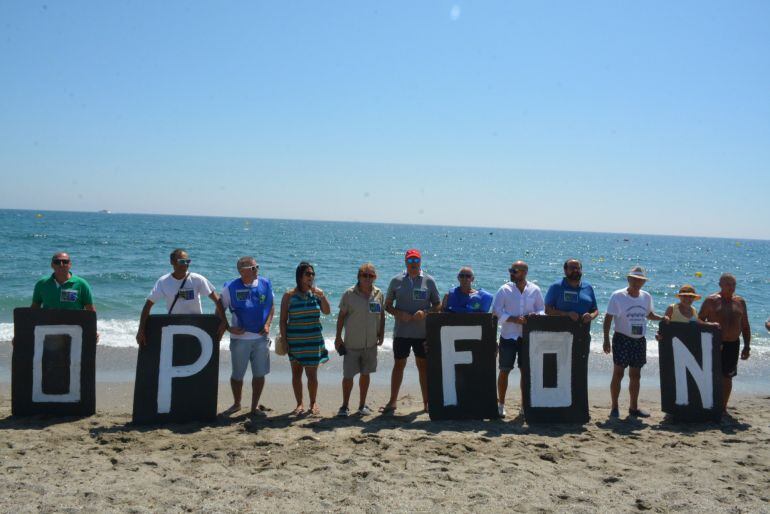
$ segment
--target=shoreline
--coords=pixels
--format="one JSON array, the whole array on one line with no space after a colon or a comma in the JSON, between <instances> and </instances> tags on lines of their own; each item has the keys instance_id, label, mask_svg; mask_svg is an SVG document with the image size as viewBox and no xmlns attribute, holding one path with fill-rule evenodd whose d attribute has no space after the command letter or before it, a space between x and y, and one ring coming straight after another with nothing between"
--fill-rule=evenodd
<instances>
[{"instance_id":1,"label":"shoreline","mask_svg":"<svg viewBox=\"0 0 770 514\"><path fill-rule=\"evenodd\" d=\"M97 398L99 393L98 385L104 383L134 383L135 373L138 351L136 347L130 348L97 345L96 366ZM770 373L765 372L765 359L753 357L751 361L739 361L739 374L734 381L734 394L741 394L749 396L770 395ZM612 360L610 356L592 354L589 357L588 380L589 393L593 390L609 389L612 370ZM320 385L325 387L338 385L342 377L342 358L330 351L330 360L319 368L318 376ZM378 371L371 375L372 386L389 387L393 358L391 350L381 350L378 354ZM278 356L271 352L270 362L271 370L266 383L289 384L291 379L290 367L286 356ZM641 391L656 393L659 400L659 373L657 357L648 357L648 363L642 370ZM10 384L11 376L11 342L0 342L0 384ZM219 363L219 378L221 382L228 382L231 368L229 350L220 350ZM416 386L418 382L417 373L412 356L405 369L404 386ZM518 367L511 374L511 384L518 384ZM248 369L245 379L250 381L251 373Z\"/></svg>"}]
</instances>

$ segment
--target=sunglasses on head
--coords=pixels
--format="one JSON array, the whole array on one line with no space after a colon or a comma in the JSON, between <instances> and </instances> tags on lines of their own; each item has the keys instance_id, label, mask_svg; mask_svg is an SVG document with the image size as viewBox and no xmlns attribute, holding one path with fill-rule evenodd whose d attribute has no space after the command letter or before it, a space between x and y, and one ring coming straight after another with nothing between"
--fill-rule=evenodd
<instances>
[{"instance_id":1,"label":"sunglasses on head","mask_svg":"<svg viewBox=\"0 0 770 514\"><path fill-rule=\"evenodd\" d=\"M58 265L62 265L69 264L71 260L67 259L53 259L52 262L53 264Z\"/></svg>"},{"instance_id":2,"label":"sunglasses on head","mask_svg":"<svg viewBox=\"0 0 770 514\"><path fill-rule=\"evenodd\" d=\"M191 259L187 258L189 259L177 259L176 263L179 265L190 265L191 261Z\"/></svg>"},{"instance_id":3,"label":"sunglasses on head","mask_svg":"<svg viewBox=\"0 0 770 514\"><path fill-rule=\"evenodd\" d=\"M462 279L463 278L473 278L473 275L469 273L460 273L459 275L458 273L458 278Z\"/></svg>"},{"instance_id":4,"label":"sunglasses on head","mask_svg":"<svg viewBox=\"0 0 770 514\"><path fill-rule=\"evenodd\" d=\"M238 268L241 270L245 270L256 271L260 268L259 267L258 265L255 265L251 266L246 266Z\"/></svg>"},{"instance_id":5,"label":"sunglasses on head","mask_svg":"<svg viewBox=\"0 0 770 514\"><path fill-rule=\"evenodd\" d=\"M410 258L407 258L406 261L409 264L416 264L421 262L421 259L419 258L414 257Z\"/></svg>"}]
</instances>

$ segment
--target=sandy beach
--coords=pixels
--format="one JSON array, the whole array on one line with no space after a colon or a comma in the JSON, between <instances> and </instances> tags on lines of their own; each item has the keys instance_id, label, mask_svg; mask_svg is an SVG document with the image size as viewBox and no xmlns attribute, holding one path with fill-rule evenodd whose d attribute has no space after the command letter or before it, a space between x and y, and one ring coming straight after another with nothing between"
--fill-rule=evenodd
<instances>
[{"instance_id":1,"label":"sandy beach","mask_svg":"<svg viewBox=\"0 0 770 514\"><path fill-rule=\"evenodd\" d=\"M770 396L736 396L731 417L719 424L671 425L662 418L657 389L643 388L643 405L654 413L650 419L608 422L608 393L603 389L590 389L591 421L584 426L562 425L528 426L517 414L520 399L516 390L509 398L507 420L460 422L432 422L420 411L419 393L411 381L405 388L397 416L334 419L340 400L339 387L330 383L331 371L321 385L321 418L288 416L294 405L289 385L281 379L280 364L273 381L270 377L261 403L267 407L268 418L253 421L244 414L210 424L139 427L131 425L132 382L100 382L97 386L97 415L82 419L11 418L9 382L0 381L0 464L1 510L5 512L34 511L279 511L283 512L542 511L624 511L747 512L770 511ZM378 407L386 401L388 372L375 379L368 404ZM219 391L220 411L231 403L230 387L223 381ZM359 399L355 389L351 405Z\"/></svg>"}]
</instances>

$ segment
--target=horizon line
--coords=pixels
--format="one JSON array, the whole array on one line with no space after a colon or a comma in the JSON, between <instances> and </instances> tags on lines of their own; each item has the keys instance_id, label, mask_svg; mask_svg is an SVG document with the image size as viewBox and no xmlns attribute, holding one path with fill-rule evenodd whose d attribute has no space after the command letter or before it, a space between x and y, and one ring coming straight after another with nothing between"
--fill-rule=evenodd
<instances>
[{"instance_id":1,"label":"horizon line","mask_svg":"<svg viewBox=\"0 0 770 514\"><path fill-rule=\"evenodd\" d=\"M343 220L335 219L313 219L270 217L256 217L208 214L190 214L147 212L128 212L104 210L108 212L96 211L53 209L5 208L0 208L0 211L21 211L37 213L46 212L56 212L86 214L164 216L190 217L201 218L226 218L233 219L279 221L302 222L353 223L379 225L390 225L479 229L498 230L529 231L560 232L584 234L624 235L670 237L697 238L731 240L739 240L768 242L770 239L764 239L756 237L743 237L708 235L692 235L637 232L619 232L588 230L576 230L545 228L500 227L475 225L451 225L431 223L413 223L378 221Z\"/></svg>"}]
</instances>

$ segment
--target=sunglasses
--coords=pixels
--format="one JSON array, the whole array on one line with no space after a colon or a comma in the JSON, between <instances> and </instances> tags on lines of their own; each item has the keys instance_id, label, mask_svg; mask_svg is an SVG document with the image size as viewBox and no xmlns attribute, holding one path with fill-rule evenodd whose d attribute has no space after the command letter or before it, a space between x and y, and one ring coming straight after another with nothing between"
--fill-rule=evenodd
<instances>
[{"instance_id":1,"label":"sunglasses","mask_svg":"<svg viewBox=\"0 0 770 514\"><path fill-rule=\"evenodd\" d=\"M408 258L407 260L406 258L406 263L411 264L416 264L421 262L421 259L419 258Z\"/></svg>"},{"instance_id":2,"label":"sunglasses","mask_svg":"<svg viewBox=\"0 0 770 514\"><path fill-rule=\"evenodd\" d=\"M253 266L250 266L240 267L239 270L244 270L257 271L259 268L258 264Z\"/></svg>"},{"instance_id":3,"label":"sunglasses","mask_svg":"<svg viewBox=\"0 0 770 514\"><path fill-rule=\"evenodd\" d=\"M376 278L376 274L366 273L362 273L361 276L363 278L373 279Z\"/></svg>"},{"instance_id":4,"label":"sunglasses","mask_svg":"<svg viewBox=\"0 0 770 514\"><path fill-rule=\"evenodd\" d=\"M71 260L67 259L53 259L52 262L53 264L58 265L62 265L69 264Z\"/></svg>"},{"instance_id":5,"label":"sunglasses","mask_svg":"<svg viewBox=\"0 0 770 514\"><path fill-rule=\"evenodd\" d=\"M526 271L525 269L509 268L509 272L512 274L517 274L517 273Z\"/></svg>"},{"instance_id":6,"label":"sunglasses","mask_svg":"<svg viewBox=\"0 0 770 514\"><path fill-rule=\"evenodd\" d=\"M315 276L315 272L307 271L305 273L304 271L304 276L308 276L313 277Z\"/></svg>"},{"instance_id":7,"label":"sunglasses","mask_svg":"<svg viewBox=\"0 0 770 514\"><path fill-rule=\"evenodd\" d=\"M473 278L473 275L468 273L460 273L459 275L458 273L458 278L462 279L465 278Z\"/></svg>"},{"instance_id":8,"label":"sunglasses","mask_svg":"<svg viewBox=\"0 0 770 514\"><path fill-rule=\"evenodd\" d=\"M179 265L185 266L186 265L190 265L191 261L191 259L177 259L176 263Z\"/></svg>"}]
</instances>

